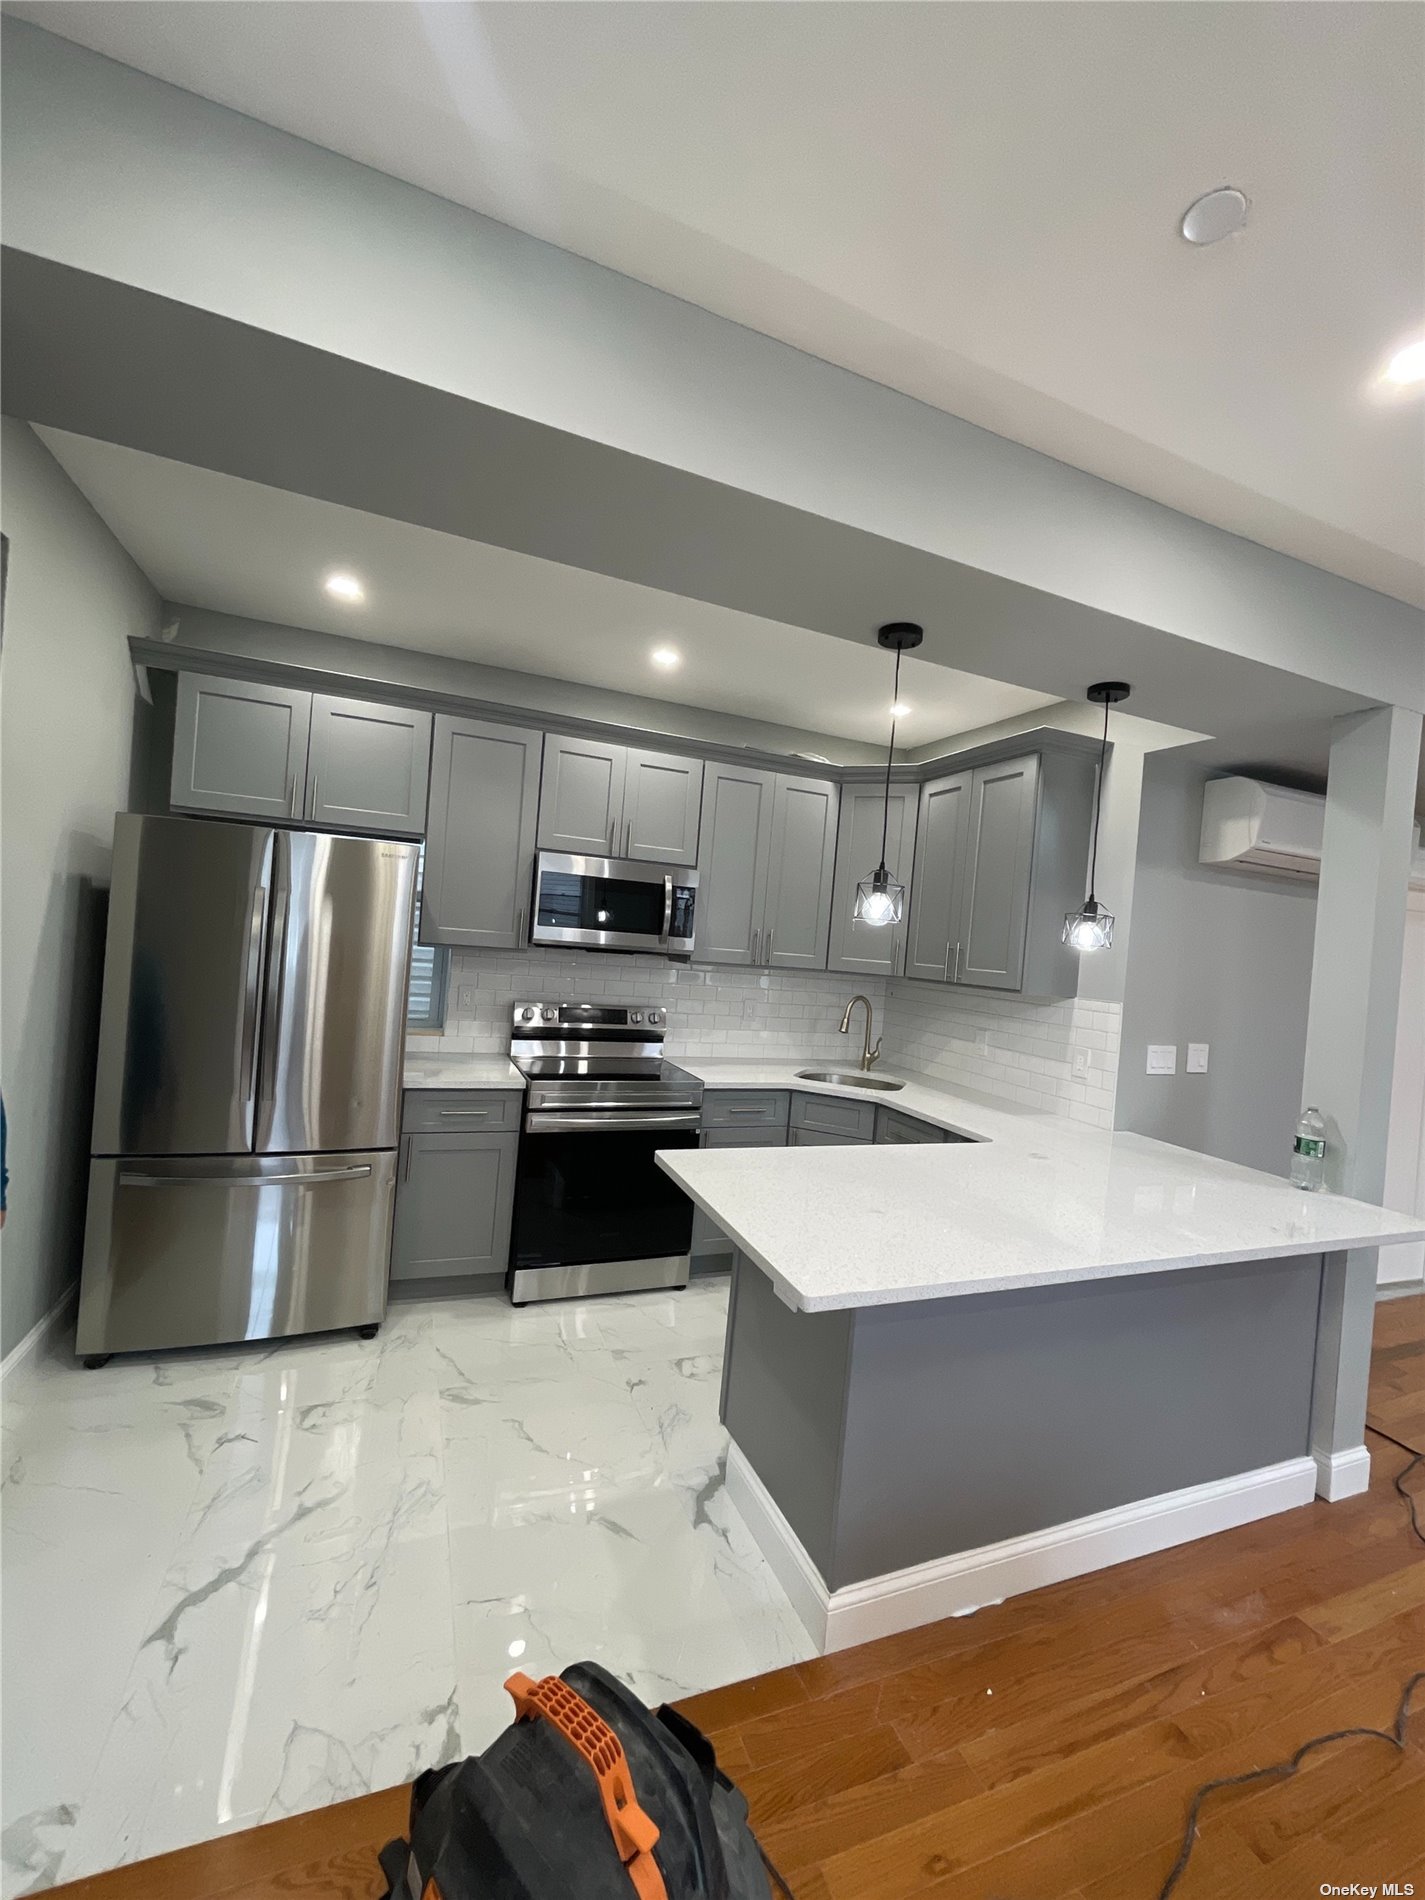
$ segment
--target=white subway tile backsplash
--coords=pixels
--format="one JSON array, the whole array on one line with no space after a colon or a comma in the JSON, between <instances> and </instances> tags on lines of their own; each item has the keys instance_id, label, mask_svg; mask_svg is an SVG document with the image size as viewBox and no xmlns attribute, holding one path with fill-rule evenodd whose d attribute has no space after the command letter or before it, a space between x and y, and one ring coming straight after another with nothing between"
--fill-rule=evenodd
<instances>
[{"instance_id":1,"label":"white subway tile backsplash","mask_svg":"<svg viewBox=\"0 0 1425 1900\"><path fill-rule=\"evenodd\" d=\"M711 1052L730 1058L846 1059L849 1044L837 1031L846 1000L858 989L871 997L887 1069L910 1071L1102 1127L1112 1127L1118 1053L1119 1009L1109 1003L1076 1001L1036 1004L911 981L856 978L834 973L698 968L645 957L533 948L522 952L452 951L446 1026L440 1036L421 1036L415 1046L423 1053L494 1053L508 1047L511 1006L518 1000L582 996L657 1002L669 1011L668 1054ZM1075 1047L1090 1051L1090 1076L1073 1078L1071 1060ZM859 1050L860 1012L849 1039Z\"/></svg>"}]
</instances>

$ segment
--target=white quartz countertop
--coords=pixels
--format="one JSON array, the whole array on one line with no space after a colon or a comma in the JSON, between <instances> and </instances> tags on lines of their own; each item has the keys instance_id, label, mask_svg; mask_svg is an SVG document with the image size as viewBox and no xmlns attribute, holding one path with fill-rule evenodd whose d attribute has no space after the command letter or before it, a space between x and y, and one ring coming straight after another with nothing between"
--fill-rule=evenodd
<instances>
[{"instance_id":1,"label":"white quartz countertop","mask_svg":"<svg viewBox=\"0 0 1425 1900\"><path fill-rule=\"evenodd\" d=\"M682 1150L662 1152L659 1164L769 1277L788 1306L815 1311L1010 1290L1382 1244L1425 1237L1425 1221L1338 1196L1302 1193L1280 1178L1136 1135L1112 1133L910 1079L892 1095L807 1083L787 1063L705 1062L680 1056L674 1059L712 1088L785 1089L875 1100L975 1139L945 1144Z\"/></svg>"},{"instance_id":2,"label":"white quartz countertop","mask_svg":"<svg viewBox=\"0 0 1425 1900\"><path fill-rule=\"evenodd\" d=\"M408 1051L403 1072L403 1087L408 1090L431 1089L456 1090L525 1090L525 1076L503 1055L450 1054L434 1056L423 1056Z\"/></svg>"}]
</instances>

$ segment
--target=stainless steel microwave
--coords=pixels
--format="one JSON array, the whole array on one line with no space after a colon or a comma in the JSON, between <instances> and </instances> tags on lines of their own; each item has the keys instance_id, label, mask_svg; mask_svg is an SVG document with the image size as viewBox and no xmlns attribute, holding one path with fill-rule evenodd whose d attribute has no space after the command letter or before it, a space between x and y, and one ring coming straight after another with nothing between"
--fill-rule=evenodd
<instances>
[{"instance_id":1,"label":"stainless steel microwave","mask_svg":"<svg viewBox=\"0 0 1425 1900\"><path fill-rule=\"evenodd\" d=\"M541 851L536 858L532 943L680 955L690 954L694 944L695 907L698 875L695 869L637 861Z\"/></svg>"}]
</instances>

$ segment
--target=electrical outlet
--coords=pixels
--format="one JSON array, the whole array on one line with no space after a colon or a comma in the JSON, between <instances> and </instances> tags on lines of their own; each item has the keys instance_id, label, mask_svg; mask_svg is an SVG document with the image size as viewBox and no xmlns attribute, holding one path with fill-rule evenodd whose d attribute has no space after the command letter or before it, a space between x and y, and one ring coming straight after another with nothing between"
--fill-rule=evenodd
<instances>
[{"instance_id":1,"label":"electrical outlet","mask_svg":"<svg viewBox=\"0 0 1425 1900\"><path fill-rule=\"evenodd\" d=\"M1189 1043L1186 1048L1186 1072L1192 1074L1204 1074L1208 1072L1209 1064L1209 1045L1205 1043Z\"/></svg>"},{"instance_id":2,"label":"electrical outlet","mask_svg":"<svg viewBox=\"0 0 1425 1900\"><path fill-rule=\"evenodd\" d=\"M1078 1079L1087 1079L1091 1073L1092 1059L1090 1048L1075 1045L1071 1053L1071 1075Z\"/></svg>"},{"instance_id":3,"label":"electrical outlet","mask_svg":"<svg viewBox=\"0 0 1425 1900\"><path fill-rule=\"evenodd\" d=\"M1177 1071L1177 1045L1149 1045L1147 1049L1146 1073L1153 1075L1174 1075Z\"/></svg>"},{"instance_id":4,"label":"electrical outlet","mask_svg":"<svg viewBox=\"0 0 1425 1900\"><path fill-rule=\"evenodd\" d=\"M465 984L459 986L457 996L458 1007L462 1012L473 1013L477 1007L477 991L475 985Z\"/></svg>"}]
</instances>

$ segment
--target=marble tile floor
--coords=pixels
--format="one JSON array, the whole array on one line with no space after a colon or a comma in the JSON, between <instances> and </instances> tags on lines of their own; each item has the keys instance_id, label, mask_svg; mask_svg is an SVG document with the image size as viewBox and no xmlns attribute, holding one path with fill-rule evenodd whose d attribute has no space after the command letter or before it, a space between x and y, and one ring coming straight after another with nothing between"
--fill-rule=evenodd
<instances>
[{"instance_id":1,"label":"marble tile floor","mask_svg":"<svg viewBox=\"0 0 1425 1900\"><path fill-rule=\"evenodd\" d=\"M80 1371L62 1343L14 1370L3 1393L4 1478L0 1504L0 1636L4 1898L409 1778L423 1768L482 1748L509 1720L502 1679L517 1666L536 1676L590 1656L619 1673L651 1702L738 1679L811 1654L809 1639L722 1488L725 1437L716 1418L727 1282L710 1279L682 1292L513 1309L502 1295L396 1306L376 1342L344 1335L227 1352L173 1354Z\"/></svg>"}]
</instances>

